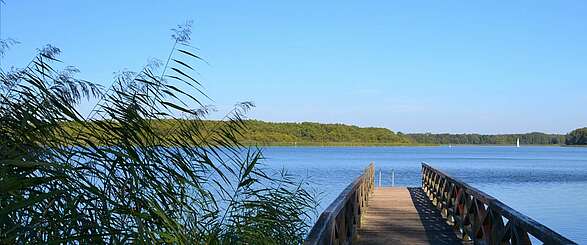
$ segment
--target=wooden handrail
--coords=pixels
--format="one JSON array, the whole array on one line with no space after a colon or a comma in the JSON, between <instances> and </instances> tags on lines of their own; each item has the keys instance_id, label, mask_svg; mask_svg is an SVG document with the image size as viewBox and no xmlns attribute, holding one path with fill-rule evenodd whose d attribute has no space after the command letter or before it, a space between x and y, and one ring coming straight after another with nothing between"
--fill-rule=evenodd
<instances>
[{"instance_id":1,"label":"wooden handrail","mask_svg":"<svg viewBox=\"0 0 587 245\"><path fill-rule=\"evenodd\" d=\"M310 231L304 244L312 245L333 244L350 244L355 236L357 231L361 224L361 215L365 213L368 203L369 195L374 191L374 164L372 163L364 170L363 174L356 179L348 186L340 194L319 217L312 229Z\"/></svg>"},{"instance_id":2,"label":"wooden handrail","mask_svg":"<svg viewBox=\"0 0 587 245\"><path fill-rule=\"evenodd\" d=\"M471 240L476 244L532 244L530 239L529 234L545 244L577 244L570 240L532 219L520 213L491 196L422 162L422 187L432 202L441 212L455 231L463 240Z\"/></svg>"}]
</instances>

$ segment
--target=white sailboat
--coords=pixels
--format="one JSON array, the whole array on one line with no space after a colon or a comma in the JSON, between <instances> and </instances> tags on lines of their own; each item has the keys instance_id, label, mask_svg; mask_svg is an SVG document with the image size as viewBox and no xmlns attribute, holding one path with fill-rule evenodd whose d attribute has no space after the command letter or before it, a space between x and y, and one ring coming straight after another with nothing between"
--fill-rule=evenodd
<instances>
[{"instance_id":1,"label":"white sailboat","mask_svg":"<svg viewBox=\"0 0 587 245\"><path fill-rule=\"evenodd\" d=\"M520 146L520 140L521 139L517 138L517 144L516 145L518 149Z\"/></svg>"}]
</instances>

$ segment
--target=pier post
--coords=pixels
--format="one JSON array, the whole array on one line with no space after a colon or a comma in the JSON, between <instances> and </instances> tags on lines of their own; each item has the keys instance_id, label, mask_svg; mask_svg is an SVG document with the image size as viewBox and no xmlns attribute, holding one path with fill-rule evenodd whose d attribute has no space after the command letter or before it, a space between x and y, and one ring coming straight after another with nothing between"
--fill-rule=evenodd
<instances>
[{"instance_id":1,"label":"pier post","mask_svg":"<svg viewBox=\"0 0 587 245\"><path fill-rule=\"evenodd\" d=\"M396 170L392 169L392 182L391 186L394 187L395 185L395 171Z\"/></svg>"},{"instance_id":2,"label":"pier post","mask_svg":"<svg viewBox=\"0 0 587 245\"><path fill-rule=\"evenodd\" d=\"M379 182L378 187L381 188L382 186L382 171L380 167L379 176Z\"/></svg>"}]
</instances>

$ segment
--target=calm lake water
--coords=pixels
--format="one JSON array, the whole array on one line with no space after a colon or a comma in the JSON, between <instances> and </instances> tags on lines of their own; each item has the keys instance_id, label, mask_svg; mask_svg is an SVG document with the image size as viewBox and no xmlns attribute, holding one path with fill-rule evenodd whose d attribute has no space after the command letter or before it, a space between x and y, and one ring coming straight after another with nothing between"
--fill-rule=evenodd
<instances>
[{"instance_id":1,"label":"calm lake water","mask_svg":"<svg viewBox=\"0 0 587 245\"><path fill-rule=\"evenodd\" d=\"M312 187L322 193L320 212L333 201L344 188L353 181L372 160L375 164L377 171L382 170L383 176L383 185L391 185L391 171L395 169L395 186L421 186L421 162L425 162L499 199L511 207L547 226L580 244L587 244L587 228L584 224L587 219L587 148L573 147L530 147L456 146L451 148L445 147L269 147L264 149L266 166L277 169L284 168L293 174L309 177Z\"/></svg>"}]
</instances>

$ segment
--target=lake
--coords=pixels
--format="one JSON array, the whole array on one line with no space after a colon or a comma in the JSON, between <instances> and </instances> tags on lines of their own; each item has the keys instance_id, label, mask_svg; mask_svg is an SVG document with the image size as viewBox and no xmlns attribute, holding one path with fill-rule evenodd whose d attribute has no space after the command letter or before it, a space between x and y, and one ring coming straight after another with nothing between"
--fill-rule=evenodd
<instances>
[{"instance_id":1,"label":"lake","mask_svg":"<svg viewBox=\"0 0 587 245\"><path fill-rule=\"evenodd\" d=\"M587 228L583 225L587 217L587 148L574 147L524 146L519 148L500 146L440 146L438 147L268 147L264 149L265 165L273 169L285 168L290 173L309 178L312 187L321 193L321 201L320 212L333 201L344 188L354 180L372 160L375 164L377 174L381 168L383 185L391 185L391 171L395 170L395 186L421 186L421 162L425 162L497 198L506 204L580 244L587 244Z\"/></svg>"}]
</instances>

